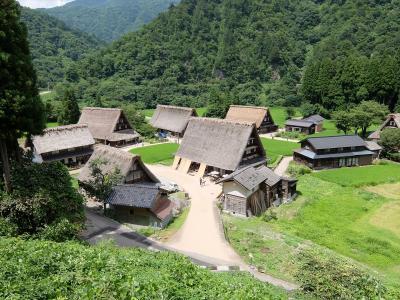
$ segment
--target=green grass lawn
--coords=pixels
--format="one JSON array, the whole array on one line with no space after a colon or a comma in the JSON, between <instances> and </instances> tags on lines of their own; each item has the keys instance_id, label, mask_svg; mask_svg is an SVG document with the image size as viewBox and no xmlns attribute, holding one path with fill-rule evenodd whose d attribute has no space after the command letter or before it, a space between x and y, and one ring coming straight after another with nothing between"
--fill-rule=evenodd
<instances>
[{"instance_id":1,"label":"green grass lawn","mask_svg":"<svg viewBox=\"0 0 400 300\"><path fill-rule=\"evenodd\" d=\"M284 107L269 107L271 114L273 120L275 124L276 124L281 128L283 128L285 123L287 119L287 116L286 111ZM296 111L296 113L294 117L301 117L301 115L299 111Z\"/></svg>"},{"instance_id":2,"label":"green grass lawn","mask_svg":"<svg viewBox=\"0 0 400 300\"><path fill-rule=\"evenodd\" d=\"M50 93L41 94L40 96L43 102L47 102L53 100L56 95L56 92L55 91L51 91Z\"/></svg>"},{"instance_id":3,"label":"green grass lawn","mask_svg":"<svg viewBox=\"0 0 400 300\"><path fill-rule=\"evenodd\" d=\"M142 159L145 163L152 164L157 164L172 165L175 153L176 153L180 145L172 143L164 143L166 144L161 144L143 147L139 148L135 148L130 151L131 153L140 155Z\"/></svg>"},{"instance_id":4,"label":"green grass lawn","mask_svg":"<svg viewBox=\"0 0 400 300\"><path fill-rule=\"evenodd\" d=\"M399 190L399 184L386 185L381 189L377 185L373 191L366 187L356 187L362 185L379 182L400 182L400 165L389 165L374 166L363 168L352 168L319 172L300 177L298 185L299 197L292 203L274 209L278 218L267 223L260 218L242 219L229 216L224 217L228 236L235 249L248 261L253 263L261 269L276 276L290 280L294 280L294 274L298 271L299 265L297 254L299 250L317 245L333 250L330 255L343 255L363 264L377 272L378 276L387 284L400 289L400 250L399 215L395 214L400 211L400 198L389 198ZM379 191L384 189L389 197L385 197ZM393 193L386 192L393 188Z\"/></svg>"},{"instance_id":5,"label":"green grass lawn","mask_svg":"<svg viewBox=\"0 0 400 300\"><path fill-rule=\"evenodd\" d=\"M59 123L57 122L49 122L46 124L46 128L51 128L59 126Z\"/></svg>"},{"instance_id":6,"label":"green grass lawn","mask_svg":"<svg viewBox=\"0 0 400 300\"><path fill-rule=\"evenodd\" d=\"M266 150L269 165L270 164L274 164L277 159L281 156L292 156L293 152L293 150L298 148L301 146L297 143L278 140L273 139L275 140L265 138L261 138L262 143L265 150Z\"/></svg>"},{"instance_id":7,"label":"green grass lawn","mask_svg":"<svg viewBox=\"0 0 400 300\"><path fill-rule=\"evenodd\" d=\"M311 175L315 177L327 181L338 184L342 186L351 186L358 187L356 186L375 185L385 183L390 183L400 181L400 164L394 163L389 163L385 165L374 165L362 167L346 168L327 170L316 172Z\"/></svg>"}]
</instances>

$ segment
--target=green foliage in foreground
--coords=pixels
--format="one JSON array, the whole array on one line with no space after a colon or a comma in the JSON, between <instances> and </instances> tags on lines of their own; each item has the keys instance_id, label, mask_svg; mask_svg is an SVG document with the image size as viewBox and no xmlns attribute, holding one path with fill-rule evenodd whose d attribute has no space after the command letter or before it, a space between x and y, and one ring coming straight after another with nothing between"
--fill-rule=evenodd
<instances>
[{"instance_id":1,"label":"green foliage in foreground","mask_svg":"<svg viewBox=\"0 0 400 300\"><path fill-rule=\"evenodd\" d=\"M17 239L0 239L0 287L0 298L5 299L137 299L268 299L286 299L287 297L281 290L260 282L247 275L239 273L231 274L217 274L200 268L194 265L180 255L165 252L157 253L136 249L119 249L109 245L94 247L85 246L72 242L59 244L51 242L35 241L24 241Z\"/></svg>"},{"instance_id":2,"label":"green foliage in foreground","mask_svg":"<svg viewBox=\"0 0 400 300\"><path fill-rule=\"evenodd\" d=\"M392 163L387 163L383 164L361 167L347 168L343 168L330 170L326 170L313 173L312 176L330 182L338 184L344 186L353 186L353 187L369 185L375 185L385 183L389 183L396 182L400 181L400 164Z\"/></svg>"},{"instance_id":3,"label":"green foliage in foreground","mask_svg":"<svg viewBox=\"0 0 400 300\"><path fill-rule=\"evenodd\" d=\"M163 144L154 145L150 146L147 146L139 148L135 148L130 151L131 153L140 155L142 159L145 163L151 164L155 164L159 163L167 165L171 165L173 161L175 153L176 153L180 145L172 143L165 143Z\"/></svg>"},{"instance_id":4,"label":"green foliage in foreground","mask_svg":"<svg viewBox=\"0 0 400 300\"><path fill-rule=\"evenodd\" d=\"M302 175L304 175L310 173L311 173L311 169L303 164L302 164L292 161L289 165L287 169L287 173L291 176L296 178Z\"/></svg>"}]
</instances>

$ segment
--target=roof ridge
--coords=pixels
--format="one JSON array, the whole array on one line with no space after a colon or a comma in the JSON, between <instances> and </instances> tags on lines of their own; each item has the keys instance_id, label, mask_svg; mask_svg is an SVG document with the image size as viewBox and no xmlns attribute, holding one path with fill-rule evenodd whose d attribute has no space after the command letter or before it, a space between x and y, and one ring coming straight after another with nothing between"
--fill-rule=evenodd
<instances>
[{"instance_id":1,"label":"roof ridge","mask_svg":"<svg viewBox=\"0 0 400 300\"><path fill-rule=\"evenodd\" d=\"M43 130L44 133L48 133L62 131L77 129L82 128L88 128L88 125L86 124L70 124L68 125L64 125L55 127L47 128Z\"/></svg>"},{"instance_id":2,"label":"roof ridge","mask_svg":"<svg viewBox=\"0 0 400 300\"><path fill-rule=\"evenodd\" d=\"M166 105L158 104L157 107L166 108L176 109L185 110L192 111L196 109L194 108L188 107L176 106L170 105Z\"/></svg>"},{"instance_id":3,"label":"roof ridge","mask_svg":"<svg viewBox=\"0 0 400 300\"><path fill-rule=\"evenodd\" d=\"M262 106L258 106L244 105L230 105L230 107L236 107L247 108L258 109L269 110L269 107Z\"/></svg>"},{"instance_id":4,"label":"roof ridge","mask_svg":"<svg viewBox=\"0 0 400 300\"><path fill-rule=\"evenodd\" d=\"M358 137L362 139L359 135L353 134L351 135L339 135L323 136L309 137L304 139L304 140L313 139L324 138L339 137Z\"/></svg>"},{"instance_id":5,"label":"roof ridge","mask_svg":"<svg viewBox=\"0 0 400 300\"><path fill-rule=\"evenodd\" d=\"M85 107L81 110L103 110L118 111L122 111L122 109L120 108L111 108L95 107Z\"/></svg>"},{"instance_id":6,"label":"roof ridge","mask_svg":"<svg viewBox=\"0 0 400 300\"><path fill-rule=\"evenodd\" d=\"M250 126L254 126L255 124L255 122L250 122L234 120L223 119L204 117L193 117L189 119L191 120L190 121L196 120L197 121L202 121L219 123L224 124L241 125Z\"/></svg>"}]
</instances>

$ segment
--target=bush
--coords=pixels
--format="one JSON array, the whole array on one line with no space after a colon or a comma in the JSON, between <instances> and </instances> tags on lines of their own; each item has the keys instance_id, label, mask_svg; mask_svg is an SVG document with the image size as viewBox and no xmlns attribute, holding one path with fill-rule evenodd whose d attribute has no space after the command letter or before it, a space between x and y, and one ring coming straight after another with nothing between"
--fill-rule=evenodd
<instances>
[{"instance_id":1,"label":"bush","mask_svg":"<svg viewBox=\"0 0 400 300\"><path fill-rule=\"evenodd\" d=\"M283 131L278 133L277 132L276 136L279 137L290 139L296 139L301 140L305 138L307 136L299 132L291 131Z\"/></svg>"},{"instance_id":2,"label":"bush","mask_svg":"<svg viewBox=\"0 0 400 300\"><path fill-rule=\"evenodd\" d=\"M305 293L310 294L318 299L376 299L383 298L386 292L386 289L380 280L369 274L354 264L342 258L328 256L326 257L312 251L302 251L298 256L301 262L301 266L295 276L301 285L301 288Z\"/></svg>"},{"instance_id":3,"label":"bush","mask_svg":"<svg viewBox=\"0 0 400 300\"><path fill-rule=\"evenodd\" d=\"M277 217L277 213L271 208L269 209L262 214L261 219L266 222L270 222L271 221L279 219Z\"/></svg>"},{"instance_id":4,"label":"bush","mask_svg":"<svg viewBox=\"0 0 400 300\"><path fill-rule=\"evenodd\" d=\"M302 164L294 162L291 162L288 167L287 172L290 176L295 177L299 177L299 176L311 173L311 169L308 167Z\"/></svg>"},{"instance_id":5,"label":"bush","mask_svg":"<svg viewBox=\"0 0 400 300\"><path fill-rule=\"evenodd\" d=\"M41 230L37 233L37 238L45 240L51 240L57 242L62 242L75 239L82 228L81 224L72 223L66 219L62 219L62 220L46 226Z\"/></svg>"},{"instance_id":6,"label":"bush","mask_svg":"<svg viewBox=\"0 0 400 300\"><path fill-rule=\"evenodd\" d=\"M12 237L17 235L18 228L15 224L11 222L6 219L0 217L0 236Z\"/></svg>"}]
</instances>

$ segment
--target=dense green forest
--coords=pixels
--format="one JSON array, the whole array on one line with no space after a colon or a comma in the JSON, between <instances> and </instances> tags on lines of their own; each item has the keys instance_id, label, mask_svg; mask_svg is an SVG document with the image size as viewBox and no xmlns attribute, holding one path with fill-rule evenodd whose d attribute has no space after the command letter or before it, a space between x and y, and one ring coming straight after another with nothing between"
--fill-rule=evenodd
<instances>
[{"instance_id":1,"label":"dense green forest","mask_svg":"<svg viewBox=\"0 0 400 300\"><path fill-rule=\"evenodd\" d=\"M344 108L365 100L375 100L386 103L391 110L395 109L399 96L399 73L400 67L398 50L400 45L400 1L370 0L339 1L233 0L185 0L161 15L141 30L125 36L108 47L87 56L72 68L69 80L76 85L80 98L86 100L98 97L107 100L141 102L147 107L153 107L158 103L202 106L218 96L218 100L228 103L296 106L305 102L319 104L330 111Z\"/></svg>"},{"instance_id":2,"label":"dense green forest","mask_svg":"<svg viewBox=\"0 0 400 300\"><path fill-rule=\"evenodd\" d=\"M68 71L72 62L81 58L82 54L102 44L97 39L86 34L69 28L62 22L53 17L39 11L26 8L22 8L22 14L21 19L26 25L28 29L28 34L31 54L33 59L34 66L38 76L38 86L42 88L52 87L56 83L60 81L65 77L68 77Z\"/></svg>"},{"instance_id":3,"label":"dense green forest","mask_svg":"<svg viewBox=\"0 0 400 300\"><path fill-rule=\"evenodd\" d=\"M117 39L126 33L137 30L145 24L149 23L152 20L161 12L167 10L170 5L179 2L179 0L76 0L63 6L44 10L49 14L65 22L70 27L91 34L104 41L109 42Z\"/></svg>"}]
</instances>

